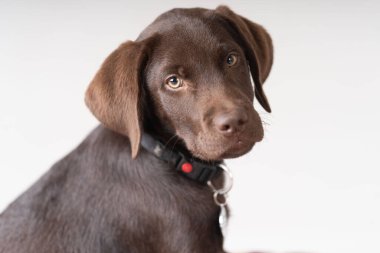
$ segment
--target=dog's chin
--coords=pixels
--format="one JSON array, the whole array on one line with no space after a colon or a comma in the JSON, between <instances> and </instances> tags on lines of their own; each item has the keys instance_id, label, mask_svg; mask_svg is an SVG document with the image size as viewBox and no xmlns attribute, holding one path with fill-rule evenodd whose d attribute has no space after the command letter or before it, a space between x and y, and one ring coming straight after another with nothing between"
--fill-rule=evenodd
<instances>
[{"instance_id":1,"label":"dog's chin","mask_svg":"<svg viewBox=\"0 0 380 253\"><path fill-rule=\"evenodd\" d=\"M250 145L244 145L244 143L238 142L236 145L236 146L230 148L220 155L220 160L224 159L235 158L239 157L247 153L254 147L255 143L255 142Z\"/></svg>"},{"instance_id":2,"label":"dog's chin","mask_svg":"<svg viewBox=\"0 0 380 253\"><path fill-rule=\"evenodd\" d=\"M235 158L239 157L249 152L254 146L255 142L245 142L238 140L237 142L229 145L223 144L216 145L211 144L207 145L208 144L202 145L205 147L196 147L192 149L190 147L189 150L193 156L206 161L220 161L224 159Z\"/></svg>"}]
</instances>

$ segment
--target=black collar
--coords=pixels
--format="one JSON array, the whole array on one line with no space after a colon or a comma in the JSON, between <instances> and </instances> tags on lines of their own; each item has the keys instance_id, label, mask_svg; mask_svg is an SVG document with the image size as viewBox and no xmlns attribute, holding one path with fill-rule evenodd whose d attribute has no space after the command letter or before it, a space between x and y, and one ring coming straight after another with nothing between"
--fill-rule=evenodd
<instances>
[{"instance_id":1,"label":"black collar","mask_svg":"<svg viewBox=\"0 0 380 253\"><path fill-rule=\"evenodd\" d=\"M210 180L219 174L220 171L222 170L219 165L221 163L207 163L194 158L191 158L178 151L171 150L166 148L165 145L151 136L145 133L143 133L141 141L141 145L148 151L153 154L158 158L168 163L174 167L176 171L188 178L203 184Z\"/></svg>"}]
</instances>

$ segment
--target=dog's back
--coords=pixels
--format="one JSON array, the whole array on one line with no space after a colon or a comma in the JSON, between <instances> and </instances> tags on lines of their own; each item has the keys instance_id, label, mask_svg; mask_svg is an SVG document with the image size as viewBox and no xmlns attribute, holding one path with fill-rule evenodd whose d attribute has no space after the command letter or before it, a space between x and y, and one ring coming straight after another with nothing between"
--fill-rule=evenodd
<instances>
[{"instance_id":1,"label":"dog's back","mask_svg":"<svg viewBox=\"0 0 380 253\"><path fill-rule=\"evenodd\" d=\"M129 142L126 137L99 126L77 148L56 164L38 181L28 190L10 205L0 216L0 253L14 253L89 252L93 253L102 252L185 252L186 248L191 249L195 247L189 238L197 238L198 233L207 236L213 241L220 241L217 245L221 248L221 235L215 232L215 221L218 211L212 200L211 194L206 187L194 187L194 183L182 178L174 171L169 170L166 164L143 150L136 161L131 159ZM210 249L211 245L204 245L200 242L195 242L203 253L202 249ZM191 225L199 228L192 231L195 235L190 235L188 230ZM185 214L190 211L196 216L191 219ZM175 197L179 193L183 194L182 200ZM170 189L163 189L162 185L171 185ZM219 252L216 247L212 252Z\"/></svg>"},{"instance_id":2,"label":"dog's back","mask_svg":"<svg viewBox=\"0 0 380 253\"><path fill-rule=\"evenodd\" d=\"M111 229L112 223L107 220L112 218L112 212L108 212L110 217L105 217L102 209L110 205L117 196L110 195L110 176L103 174L101 169L107 167L107 153L117 154L117 144L123 141L127 142L121 135L117 142L109 140L107 145L107 136L111 138L112 134L99 127L77 148L60 161L53 165L51 169L27 191L9 206L0 217L0 252L18 253L31 252L119 252L114 250L107 251L107 245L112 245L115 249L115 242L109 241L115 232ZM130 156L126 155L120 162L127 163ZM109 174L114 175L116 180L116 171L108 171ZM115 152L110 152L113 148ZM125 150L127 155L129 150Z\"/></svg>"}]
</instances>

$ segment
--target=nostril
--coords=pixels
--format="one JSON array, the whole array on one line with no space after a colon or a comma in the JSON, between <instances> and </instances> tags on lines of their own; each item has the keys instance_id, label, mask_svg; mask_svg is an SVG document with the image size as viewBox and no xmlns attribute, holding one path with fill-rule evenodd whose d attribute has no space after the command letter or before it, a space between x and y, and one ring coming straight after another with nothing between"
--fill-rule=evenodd
<instances>
[{"instance_id":1,"label":"nostril","mask_svg":"<svg viewBox=\"0 0 380 253\"><path fill-rule=\"evenodd\" d=\"M237 123L239 127L240 126L241 126L245 124L246 122L246 120L240 119L239 119Z\"/></svg>"},{"instance_id":2,"label":"nostril","mask_svg":"<svg viewBox=\"0 0 380 253\"><path fill-rule=\"evenodd\" d=\"M219 129L224 132L227 132L231 130L231 126L227 124L222 124L224 125L221 125Z\"/></svg>"},{"instance_id":3,"label":"nostril","mask_svg":"<svg viewBox=\"0 0 380 253\"><path fill-rule=\"evenodd\" d=\"M248 121L248 114L246 112L242 111L241 111L238 117L238 122L237 122L239 126L241 126L247 123Z\"/></svg>"}]
</instances>

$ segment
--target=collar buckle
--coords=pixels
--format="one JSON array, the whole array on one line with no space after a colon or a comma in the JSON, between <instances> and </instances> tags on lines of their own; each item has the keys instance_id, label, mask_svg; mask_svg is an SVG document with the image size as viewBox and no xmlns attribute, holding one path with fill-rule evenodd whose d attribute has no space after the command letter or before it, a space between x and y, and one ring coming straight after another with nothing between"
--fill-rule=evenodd
<instances>
[{"instance_id":1,"label":"collar buckle","mask_svg":"<svg viewBox=\"0 0 380 253\"><path fill-rule=\"evenodd\" d=\"M210 180L215 177L218 173L222 171L222 164L214 163L209 163L203 162L193 158L188 157L181 152L167 149L164 144L154 138L148 134L144 133L141 139L141 145L148 151L153 154L158 158L169 163L169 164L174 165L176 171L188 178L203 184L205 184Z\"/></svg>"},{"instance_id":2,"label":"collar buckle","mask_svg":"<svg viewBox=\"0 0 380 253\"><path fill-rule=\"evenodd\" d=\"M201 183L205 183L215 176L221 169L218 165L201 163L194 159L187 159L182 153L178 152L180 156L180 158L176 166L176 170L186 177L192 179Z\"/></svg>"}]
</instances>

